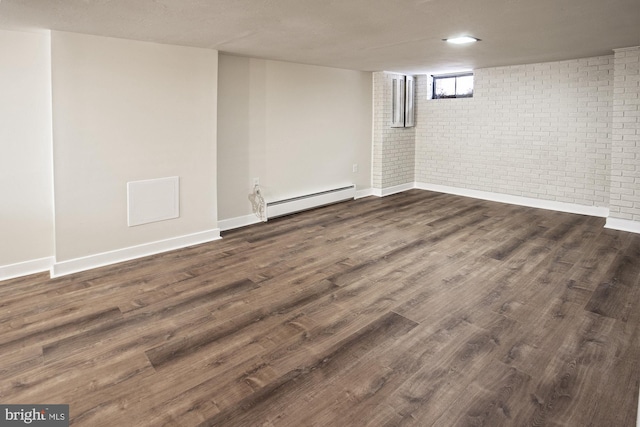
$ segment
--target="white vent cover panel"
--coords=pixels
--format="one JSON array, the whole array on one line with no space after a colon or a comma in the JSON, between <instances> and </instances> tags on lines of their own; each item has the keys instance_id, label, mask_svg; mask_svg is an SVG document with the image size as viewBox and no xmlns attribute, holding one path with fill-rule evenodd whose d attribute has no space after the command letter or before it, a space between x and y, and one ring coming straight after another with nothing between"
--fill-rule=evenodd
<instances>
[{"instance_id":1,"label":"white vent cover panel","mask_svg":"<svg viewBox=\"0 0 640 427\"><path fill-rule=\"evenodd\" d=\"M179 176L155 179L127 182L127 189L128 213L128 227L135 226L160 221L177 218L179 217Z\"/></svg>"}]
</instances>

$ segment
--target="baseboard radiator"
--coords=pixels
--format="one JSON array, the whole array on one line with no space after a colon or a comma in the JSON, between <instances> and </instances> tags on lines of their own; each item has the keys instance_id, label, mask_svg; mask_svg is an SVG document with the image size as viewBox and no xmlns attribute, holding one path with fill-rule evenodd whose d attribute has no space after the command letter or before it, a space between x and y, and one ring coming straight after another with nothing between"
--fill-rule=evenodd
<instances>
[{"instance_id":1,"label":"baseboard radiator","mask_svg":"<svg viewBox=\"0 0 640 427\"><path fill-rule=\"evenodd\" d=\"M292 198L271 202L267 202L266 207L267 219L273 218L318 207L335 203L355 198L355 185L343 187Z\"/></svg>"}]
</instances>

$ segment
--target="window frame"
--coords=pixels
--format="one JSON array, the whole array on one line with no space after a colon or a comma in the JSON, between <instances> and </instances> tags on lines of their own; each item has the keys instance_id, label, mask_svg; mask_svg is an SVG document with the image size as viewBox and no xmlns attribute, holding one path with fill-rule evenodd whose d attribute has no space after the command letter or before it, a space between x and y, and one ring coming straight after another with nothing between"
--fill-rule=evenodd
<instances>
[{"instance_id":1,"label":"window frame","mask_svg":"<svg viewBox=\"0 0 640 427\"><path fill-rule=\"evenodd\" d=\"M449 74L437 75L432 75L432 99L447 99L468 98L472 98L474 93L475 85L475 77L474 80L474 86L470 94L464 95L456 95L458 94L442 96L437 95L436 90L436 84L437 80L451 79L452 77L454 80L454 84L455 92L457 92L457 78L462 77L474 76L474 72L472 71L470 72L466 72Z\"/></svg>"}]
</instances>

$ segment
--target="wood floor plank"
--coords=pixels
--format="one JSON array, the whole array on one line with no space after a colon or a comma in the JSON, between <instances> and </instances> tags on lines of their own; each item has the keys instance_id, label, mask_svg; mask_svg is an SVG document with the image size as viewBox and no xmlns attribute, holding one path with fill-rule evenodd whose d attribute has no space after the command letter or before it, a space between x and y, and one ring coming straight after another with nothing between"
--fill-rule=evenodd
<instances>
[{"instance_id":1,"label":"wood floor plank","mask_svg":"<svg viewBox=\"0 0 640 427\"><path fill-rule=\"evenodd\" d=\"M528 374L491 359L480 374L454 404L433 423L434 426L442 425L461 426L506 426L515 424L522 417L517 411L523 407L521 402L529 400L529 385L531 378ZM431 424L432 419L428 418L416 421L423 422L427 425Z\"/></svg>"},{"instance_id":2,"label":"wood floor plank","mask_svg":"<svg viewBox=\"0 0 640 427\"><path fill-rule=\"evenodd\" d=\"M243 425L249 423L254 419L277 418L279 414L271 405L278 407L285 412L287 405L283 400L295 398L302 388L313 386L313 382L337 375L344 366L357 359L360 353L368 351L374 347L379 347L384 340L389 340L406 333L416 326L414 322L394 313L388 313L338 345L329 352L319 355L313 363L290 371L234 406L204 421L200 426L233 425Z\"/></svg>"},{"instance_id":3,"label":"wood floor plank","mask_svg":"<svg viewBox=\"0 0 640 427\"><path fill-rule=\"evenodd\" d=\"M640 380L640 236L604 228L604 219L510 205L413 189L383 198L370 197L332 205L223 233L222 240L54 279L42 274L0 282L0 402L5 403L68 403L73 426L141 426L431 426L456 425L635 426Z\"/></svg>"},{"instance_id":4,"label":"wood floor plank","mask_svg":"<svg viewBox=\"0 0 640 427\"><path fill-rule=\"evenodd\" d=\"M629 246L614 259L609 270L606 274L607 280L599 284L593 293L585 309L603 316L618 318L622 320L626 320L632 307L633 296L638 292L636 284L640 275L640 264L637 259L640 259L640 239L632 239Z\"/></svg>"}]
</instances>

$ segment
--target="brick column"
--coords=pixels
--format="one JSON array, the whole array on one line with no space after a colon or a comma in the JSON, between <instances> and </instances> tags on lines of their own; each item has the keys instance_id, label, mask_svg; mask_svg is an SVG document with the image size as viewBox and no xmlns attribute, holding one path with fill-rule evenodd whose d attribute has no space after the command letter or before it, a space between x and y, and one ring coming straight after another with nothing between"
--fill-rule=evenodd
<instances>
[{"instance_id":1,"label":"brick column","mask_svg":"<svg viewBox=\"0 0 640 427\"><path fill-rule=\"evenodd\" d=\"M415 180L414 176L415 166L415 128L391 128L391 82L393 73L377 72L373 76L373 103L374 107L373 122L373 188L381 195L385 195L385 189L393 191L393 187L400 188L401 186L412 185ZM416 102L419 95L416 87ZM419 119L416 113L416 123Z\"/></svg>"},{"instance_id":2,"label":"brick column","mask_svg":"<svg viewBox=\"0 0 640 427\"><path fill-rule=\"evenodd\" d=\"M608 227L640 232L640 46L615 50L614 63L614 89L612 127L612 146L610 180L610 211L607 223Z\"/></svg>"}]
</instances>

